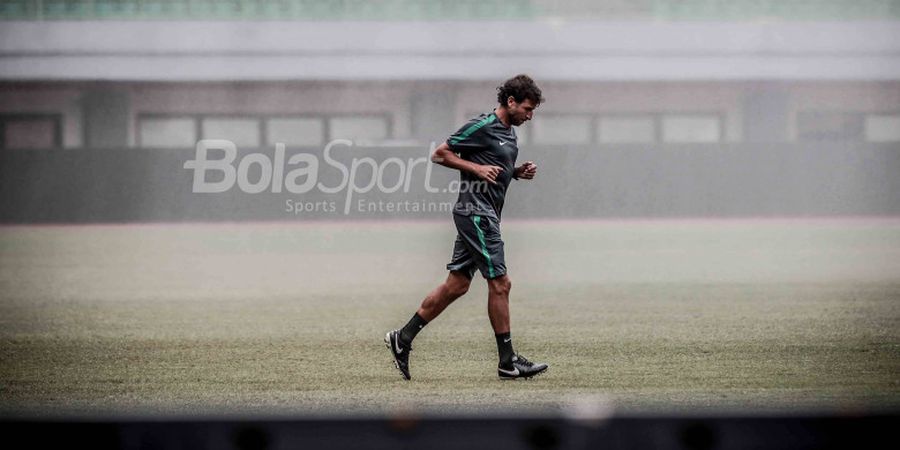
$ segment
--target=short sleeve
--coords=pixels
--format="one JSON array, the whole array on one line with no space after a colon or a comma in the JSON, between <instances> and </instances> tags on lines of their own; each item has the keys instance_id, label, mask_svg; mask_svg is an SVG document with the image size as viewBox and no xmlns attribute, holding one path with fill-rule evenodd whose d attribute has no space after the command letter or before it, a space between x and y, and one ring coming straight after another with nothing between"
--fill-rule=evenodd
<instances>
[{"instance_id":1,"label":"short sleeve","mask_svg":"<svg viewBox=\"0 0 900 450\"><path fill-rule=\"evenodd\" d=\"M494 115L492 114L479 119L475 119L469 122L448 138L447 143L451 151L463 155L475 153L483 150L488 146L483 128L494 120Z\"/></svg>"}]
</instances>

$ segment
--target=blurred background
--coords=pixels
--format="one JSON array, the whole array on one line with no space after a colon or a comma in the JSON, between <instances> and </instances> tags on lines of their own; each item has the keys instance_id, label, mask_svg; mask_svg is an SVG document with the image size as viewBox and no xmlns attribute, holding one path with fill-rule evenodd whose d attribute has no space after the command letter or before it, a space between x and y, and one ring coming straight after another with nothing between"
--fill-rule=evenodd
<instances>
[{"instance_id":1,"label":"blurred background","mask_svg":"<svg viewBox=\"0 0 900 450\"><path fill-rule=\"evenodd\" d=\"M286 193L246 194L236 187L222 194L191 194L192 171L183 168L199 139L231 139L242 155L260 151L272 157L277 142L286 144L288 157L297 152L317 154L333 139L353 139L356 151L341 156L420 158L470 118L495 106L495 86L518 72L535 77L547 99L533 122L519 128L521 160L536 160L542 169L541 182L515 192L509 217L884 216L900 212L900 8L896 0L746 1L742 0L522 1L296 0L43 1L25 0L0 3L0 122L2 222L99 222L297 219L285 210ZM419 166L410 191L387 196L373 191L368 200L453 201L455 194L427 194ZM345 193L326 194L314 188L302 201L336 201L338 213L312 210L301 217L341 219ZM362 215L380 218L443 217L443 212L404 214L373 211ZM435 170L433 186L440 186L457 177L449 170ZM318 171L325 182L339 176L338 171L323 164ZM250 164L248 179L260 180L261 168ZM366 185L372 173L359 173L359 184Z\"/></svg>"},{"instance_id":2,"label":"blurred background","mask_svg":"<svg viewBox=\"0 0 900 450\"><path fill-rule=\"evenodd\" d=\"M282 446L383 447L626 448L869 448L896 423L900 387L900 0L420 0L2 0L0 15L0 415L27 418L232 417L235 421L161 430L165 421L50 430L0 420L0 429L60 446L101 436L110 447L268 448ZM534 160L540 168L536 180L512 184L504 210L503 232L513 284L512 303L517 349L553 368L535 383L513 385L496 382L494 340L484 311L485 285L478 279L469 294L417 338L412 382L401 381L380 341L387 330L401 326L445 272L455 233L449 216L455 172L426 162L430 151L472 117L496 107L496 86L519 72L532 75L547 97L532 121L519 128L519 161ZM237 180L216 193L197 192L197 143L208 138L232 141ZM314 174L327 188L340 185L352 161L367 158L349 187L291 192L284 177L311 157L320 163ZM242 418L277 415L307 422L242 422ZM200 184L227 180L222 169L200 174ZM419 421L430 414L458 414L458 421ZM229 153L214 148L208 158L219 161ZM325 147L341 140L326 164ZM410 189L391 190L402 179Z\"/></svg>"}]
</instances>

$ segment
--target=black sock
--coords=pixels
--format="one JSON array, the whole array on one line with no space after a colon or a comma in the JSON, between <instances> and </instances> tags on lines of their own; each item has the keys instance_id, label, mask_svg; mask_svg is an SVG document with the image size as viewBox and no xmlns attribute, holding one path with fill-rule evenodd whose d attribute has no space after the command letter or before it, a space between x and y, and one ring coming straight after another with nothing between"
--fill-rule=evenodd
<instances>
[{"instance_id":1,"label":"black sock","mask_svg":"<svg viewBox=\"0 0 900 450\"><path fill-rule=\"evenodd\" d=\"M400 337L403 342L408 345L410 344L417 334L428 322L416 313L404 327L400 331Z\"/></svg>"},{"instance_id":2,"label":"black sock","mask_svg":"<svg viewBox=\"0 0 900 450\"><path fill-rule=\"evenodd\" d=\"M510 331L505 333L495 335L497 343L501 366L507 367L512 364L514 353L511 341L511 335Z\"/></svg>"}]
</instances>

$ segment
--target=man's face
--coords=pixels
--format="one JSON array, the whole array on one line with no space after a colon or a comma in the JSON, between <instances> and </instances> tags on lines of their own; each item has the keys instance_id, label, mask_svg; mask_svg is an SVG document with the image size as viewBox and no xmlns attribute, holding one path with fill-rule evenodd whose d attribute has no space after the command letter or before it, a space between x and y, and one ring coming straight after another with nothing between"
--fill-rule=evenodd
<instances>
[{"instance_id":1,"label":"man's face","mask_svg":"<svg viewBox=\"0 0 900 450\"><path fill-rule=\"evenodd\" d=\"M532 119L534 111L536 107L533 101L527 98L520 102L516 102L514 98L510 96L507 100L507 108L509 115L511 125L518 126L527 121Z\"/></svg>"}]
</instances>

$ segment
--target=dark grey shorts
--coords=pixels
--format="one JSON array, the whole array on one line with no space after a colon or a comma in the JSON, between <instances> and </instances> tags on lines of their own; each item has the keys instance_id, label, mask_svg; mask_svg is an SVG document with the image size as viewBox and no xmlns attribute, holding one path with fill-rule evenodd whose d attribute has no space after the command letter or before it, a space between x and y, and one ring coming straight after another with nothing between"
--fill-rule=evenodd
<instances>
[{"instance_id":1,"label":"dark grey shorts","mask_svg":"<svg viewBox=\"0 0 900 450\"><path fill-rule=\"evenodd\" d=\"M464 272L471 280L477 268L485 279L490 279L502 276L507 272L505 263L504 248L497 219L488 216L474 215L468 216L453 214L454 221L458 232L455 242L451 261L447 266L448 270Z\"/></svg>"}]
</instances>

